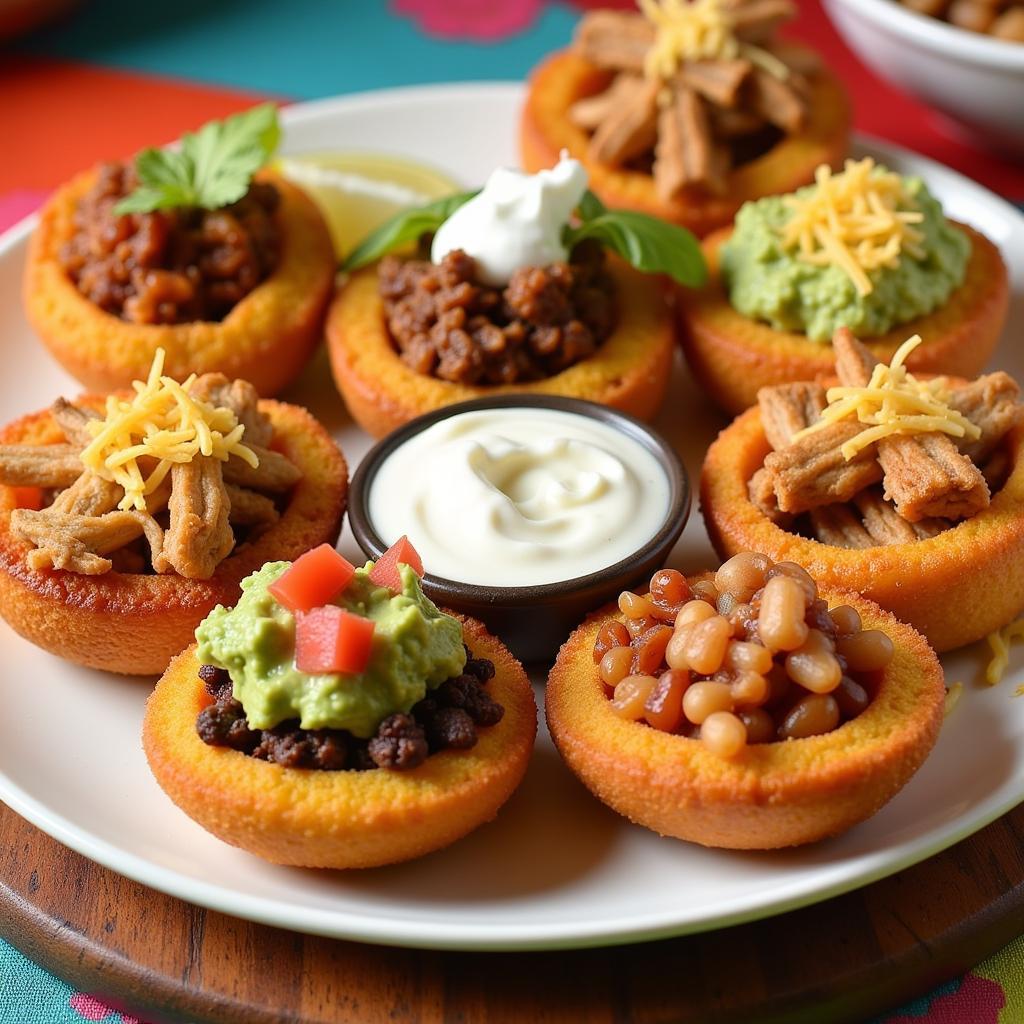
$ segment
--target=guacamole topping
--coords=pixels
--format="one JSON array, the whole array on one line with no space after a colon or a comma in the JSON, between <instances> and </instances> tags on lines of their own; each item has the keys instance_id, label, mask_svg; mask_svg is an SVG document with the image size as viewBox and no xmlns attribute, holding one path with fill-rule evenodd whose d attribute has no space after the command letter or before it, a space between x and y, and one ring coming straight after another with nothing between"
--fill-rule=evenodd
<instances>
[{"instance_id":1,"label":"guacamole topping","mask_svg":"<svg viewBox=\"0 0 1024 1024\"><path fill-rule=\"evenodd\" d=\"M196 630L199 660L226 670L231 676L234 698L241 703L251 728L267 729L295 717L303 729L342 728L361 738L372 737L381 721L391 714L408 711L432 689L462 672L466 661L460 621L442 613L421 591L416 573L407 564L398 565L402 588L396 595L367 578L373 563L357 569L352 581L333 603L375 623L370 657L365 671L357 675L304 673L294 668L295 616L269 593L267 588L290 567L289 561L270 562L242 582L242 595L234 609L217 606Z\"/></svg>"},{"instance_id":2,"label":"guacamole topping","mask_svg":"<svg viewBox=\"0 0 1024 1024\"><path fill-rule=\"evenodd\" d=\"M803 333L813 341L827 342L839 327L846 326L859 336L872 337L940 307L964 280L971 247L968 237L944 218L941 206L919 178L902 178L904 192L922 219L913 226L922 237L915 249L921 258L903 250L892 267L882 266L868 272L872 290L862 295L848 273L836 265L818 266L800 259L797 252L785 250L781 233L794 212L783 196L772 196L744 204L737 216L733 236L721 247L721 274L733 308L749 318L767 322L776 329ZM797 198L807 198L817 186L812 185L796 191ZM889 174L883 167L876 169L879 174Z\"/></svg>"}]
</instances>

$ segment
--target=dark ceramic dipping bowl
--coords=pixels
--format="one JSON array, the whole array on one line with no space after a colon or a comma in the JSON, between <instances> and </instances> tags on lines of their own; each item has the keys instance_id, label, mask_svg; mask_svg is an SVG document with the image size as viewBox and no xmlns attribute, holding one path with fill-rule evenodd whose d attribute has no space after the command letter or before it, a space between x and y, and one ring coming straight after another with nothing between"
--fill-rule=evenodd
<instances>
[{"instance_id":1,"label":"dark ceramic dipping bowl","mask_svg":"<svg viewBox=\"0 0 1024 1024\"><path fill-rule=\"evenodd\" d=\"M453 404L414 419L377 443L362 460L352 480L349 495L349 520L356 540L368 557L376 559L389 547L378 534L369 516L370 495L377 472L388 456L412 437L441 420L466 412L506 408L537 408L572 413L600 421L633 439L655 456L669 480L669 499L662 525L647 543L623 560L586 575L560 582L532 586L492 587L465 583L427 573L422 580L423 591L436 603L480 620L522 661L550 661L571 632L589 612L614 599L622 591L647 578L665 563L687 520L692 499L688 477L680 459L669 443L650 427L631 416L600 404L564 397L523 394L480 399Z\"/></svg>"}]
</instances>

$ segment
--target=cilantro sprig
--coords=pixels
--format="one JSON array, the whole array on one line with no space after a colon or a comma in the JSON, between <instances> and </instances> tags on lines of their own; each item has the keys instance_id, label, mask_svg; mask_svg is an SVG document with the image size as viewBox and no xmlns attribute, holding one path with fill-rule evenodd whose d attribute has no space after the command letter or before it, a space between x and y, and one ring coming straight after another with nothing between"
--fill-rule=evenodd
<instances>
[{"instance_id":1,"label":"cilantro sprig","mask_svg":"<svg viewBox=\"0 0 1024 1024\"><path fill-rule=\"evenodd\" d=\"M195 207L212 210L234 203L246 193L256 172L265 165L277 148L281 133L275 104L266 103L219 121L210 121L196 132L183 134L179 150L148 148L138 154L135 165L140 184L136 190L118 202L114 209L114 214L144 213L166 208Z\"/></svg>"},{"instance_id":2,"label":"cilantro sprig","mask_svg":"<svg viewBox=\"0 0 1024 1024\"><path fill-rule=\"evenodd\" d=\"M686 229L634 211L608 209L589 189L584 195L576 211L579 224L564 227L563 242L569 250L585 238L594 238L642 272L665 274L681 284L691 287L700 286L706 278L706 268L699 244L693 235ZM347 257L341 269L348 272L369 264L401 245L415 241L424 234L436 231L456 210L479 193L474 191L454 195L421 207L398 213L365 238Z\"/></svg>"}]
</instances>

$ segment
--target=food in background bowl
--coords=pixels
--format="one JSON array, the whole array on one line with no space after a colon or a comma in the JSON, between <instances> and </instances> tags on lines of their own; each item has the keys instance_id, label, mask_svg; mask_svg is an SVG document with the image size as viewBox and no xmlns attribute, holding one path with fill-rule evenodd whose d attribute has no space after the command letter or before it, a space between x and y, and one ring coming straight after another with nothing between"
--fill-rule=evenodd
<instances>
[{"instance_id":1,"label":"food in background bowl","mask_svg":"<svg viewBox=\"0 0 1024 1024\"><path fill-rule=\"evenodd\" d=\"M531 176L505 169L496 170L481 193L456 196L394 219L365 241L345 262L352 276L340 287L327 316L327 340L334 378L352 416L372 435L381 436L423 413L459 401L495 394L534 392L588 399L649 419L660 407L669 378L675 329L658 274L667 273L684 285L703 281L704 266L695 241L686 231L628 211L607 210L586 188L586 175L578 161L564 159L554 169ZM417 256L386 255L396 248L425 239L432 232L433 242Z\"/></svg>"},{"instance_id":2,"label":"food in background bowl","mask_svg":"<svg viewBox=\"0 0 1024 1024\"><path fill-rule=\"evenodd\" d=\"M841 85L814 52L777 38L775 28L797 12L793 4L719 0L679 3L674 0L639 0L640 13L601 10L587 13L580 22L572 48L551 57L533 73L522 117L519 137L524 167L535 171L552 165L563 148L585 164L595 191L607 204L639 210L687 226L700 236L730 221L743 201L790 190L811 180L816 165L838 163L847 153L850 118L849 103Z\"/></svg>"},{"instance_id":3,"label":"food in background bowl","mask_svg":"<svg viewBox=\"0 0 1024 1024\"><path fill-rule=\"evenodd\" d=\"M822 589L800 566L747 551L728 560L716 573L688 579L672 568L654 573L647 593L623 592L617 606L592 615L566 642L547 681L546 714L552 736L565 761L598 798L633 821L662 834L710 846L740 849L770 849L812 842L842 832L877 812L922 765L937 738L944 707L943 670L919 633L858 595Z\"/></svg>"},{"instance_id":4,"label":"food in background bowl","mask_svg":"<svg viewBox=\"0 0 1024 1024\"><path fill-rule=\"evenodd\" d=\"M356 569L331 549L310 552L294 563L272 562L244 581L242 598L234 609L216 608L197 630L198 644L176 658L148 701L142 741L155 778L177 805L218 838L279 864L335 868L369 867L405 860L444 847L493 817L522 779L534 742L537 715L532 690L520 664L480 624L441 613L419 589L417 554L404 542L375 563Z\"/></svg>"},{"instance_id":5,"label":"food in background bowl","mask_svg":"<svg viewBox=\"0 0 1024 1024\"><path fill-rule=\"evenodd\" d=\"M1005 322L1009 301L1008 272L997 247L978 231L946 219L940 206L920 179L902 177L866 159L848 163L840 175L819 167L816 184L786 196L772 196L743 206L733 227L711 235L703 243L710 276L704 288L680 294L682 341L689 365L710 396L724 409L735 414L756 403L759 388L830 375L834 359L830 341L837 328L848 327L861 335L878 359L889 360L908 334L918 333L927 340L910 354L910 369L974 377L988 361Z\"/></svg>"},{"instance_id":6,"label":"food in background bowl","mask_svg":"<svg viewBox=\"0 0 1024 1024\"><path fill-rule=\"evenodd\" d=\"M990 35L995 38L1010 42L1024 43L1024 11L1016 0L898 0L909 10L943 20L954 26L968 31Z\"/></svg>"},{"instance_id":7,"label":"food in background bowl","mask_svg":"<svg viewBox=\"0 0 1024 1024\"><path fill-rule=\"evenodd\" d=\"M740 415L709 448L702 471L701 504L710 538L722 558L755 547L771 557L796 561L825 585L860 592L918 629L939 652L980 639L1014 618L1024 606L1024 424L1017 383L1001 371L974 380L914 380L902 364L918 339L909 340L886 367L847 331L839 331L833 343L840 386L827 391L814 381L761 389L758 406Z\"/></svg>"},{"instance_id":8,"label":"food in background bowl","mask_svg":"<svg viewBox=\"0 0 1024 1024\"><path fill-rule=\"evenodd\" d=\"M60 399L51 409L19 419L0 432L0 612L15 630L44 649L79 664L126 674L158 674L189 642L196 625L214 605L236 598L240 580L268 559L294 557L312 545L337 540L345 505L348 475L345 460L322 426L303 408L258 398L251 385L213 373L180 382L162 374L160 353L145 384L139 383L133 397L84 398L73 404Z\"/></svg>"},{"instance_id":9,"label":"food in background bowl","mask_svg":"<svg viewBox=\"0 0 1024 1024\"><path fill-rule=\"evenodd\" d=\"M1024 47L1017 43L963 30L911 10L895 0L824 0L824 6L847 43L877 74L949 116L985 144L1018 156L1024 153L1024 104L1020 103L1024 82Z\"/></svg>"},{"instance_id":10,"label":"food in background bowl","mask_svg":"<svg viewBox=\"0 0 1024 1024\"><path fill-rule=\"evenodd\" d=\"M334 276L334 256L327 228L315 205L301 190L273 172L256 173L273 152L279 133L274 106L267 104L184 136L181 151L149 149L139 154L133 165L107 164L80 175L57 191L41 212L39 226L33 234L24 279L24 301L29 322L64 368L88 387L101 391L126 387L145 375L159 347L165 351L168 372L181 380L189 373L219 372L250 381L261 395L274 395L298 374L318 342Z\"/></svg>"}]
</instances>

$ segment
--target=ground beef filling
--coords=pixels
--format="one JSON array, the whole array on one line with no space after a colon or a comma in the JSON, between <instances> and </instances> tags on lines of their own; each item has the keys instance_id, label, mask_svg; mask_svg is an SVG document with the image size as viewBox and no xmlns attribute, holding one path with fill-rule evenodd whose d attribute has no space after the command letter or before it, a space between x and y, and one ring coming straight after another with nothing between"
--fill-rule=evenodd
<instances>
[{"instance_id":1,"label":"ground beef filling","mask_svg":"<svg viewBox=\"0 0 1024 1024\"><path fill-rule=\"evenodd\" d=\"M462 675L448 679L406 713L393 714L380 723L376 735L366 741L339 729L303 730L295 719L283 722L269 730L250 729L241 704L232 697L232 684L226 671L204 664L198 672L214 702L197 715L197 733L209 745L227 747L286 767L326 770L412 769L423 763L429 755L448 748L467 749L477 744L477 729L498 723L505 711L486 691L485 684L495 674L492 661L469 657Z\"/></svg>"},{"instance_id":2,"label":"ground beef filling","mask_svg":"<svg viewBox=\"0 0 1024 1024\"><path fill-rule=\"evenodd\" d=\"M575 246L569 262L519 269L504 290L477 283L475 261L459 249L449 253L438 266L426 260L385 257L379 267L379 285L389 331L403 361L418 373L464 384L504 384L545 379L592 355L615 327L614 283L606 268L603 248L587 241Z\"/></svg>"},{"instance_id":3,"label":"ground beef filling","mask_svg":"<svg viewBox=\"0 0 1024 1024\"><path fill-rule=\"evenodd\" d=\"M79 201L74 215L75 234L59 249L59 262L83 295L106 312L135 323L162 324L221 320L241 299L263 281L276 267L280 252L280 232L274 216L280 197L274 185L256 182L238 202L214 211L191 207L117 216L112 211L118 201L133 191L138 184L134 169L118 163L103 164L94 185Z\"/></svg>"}]
</instances>

